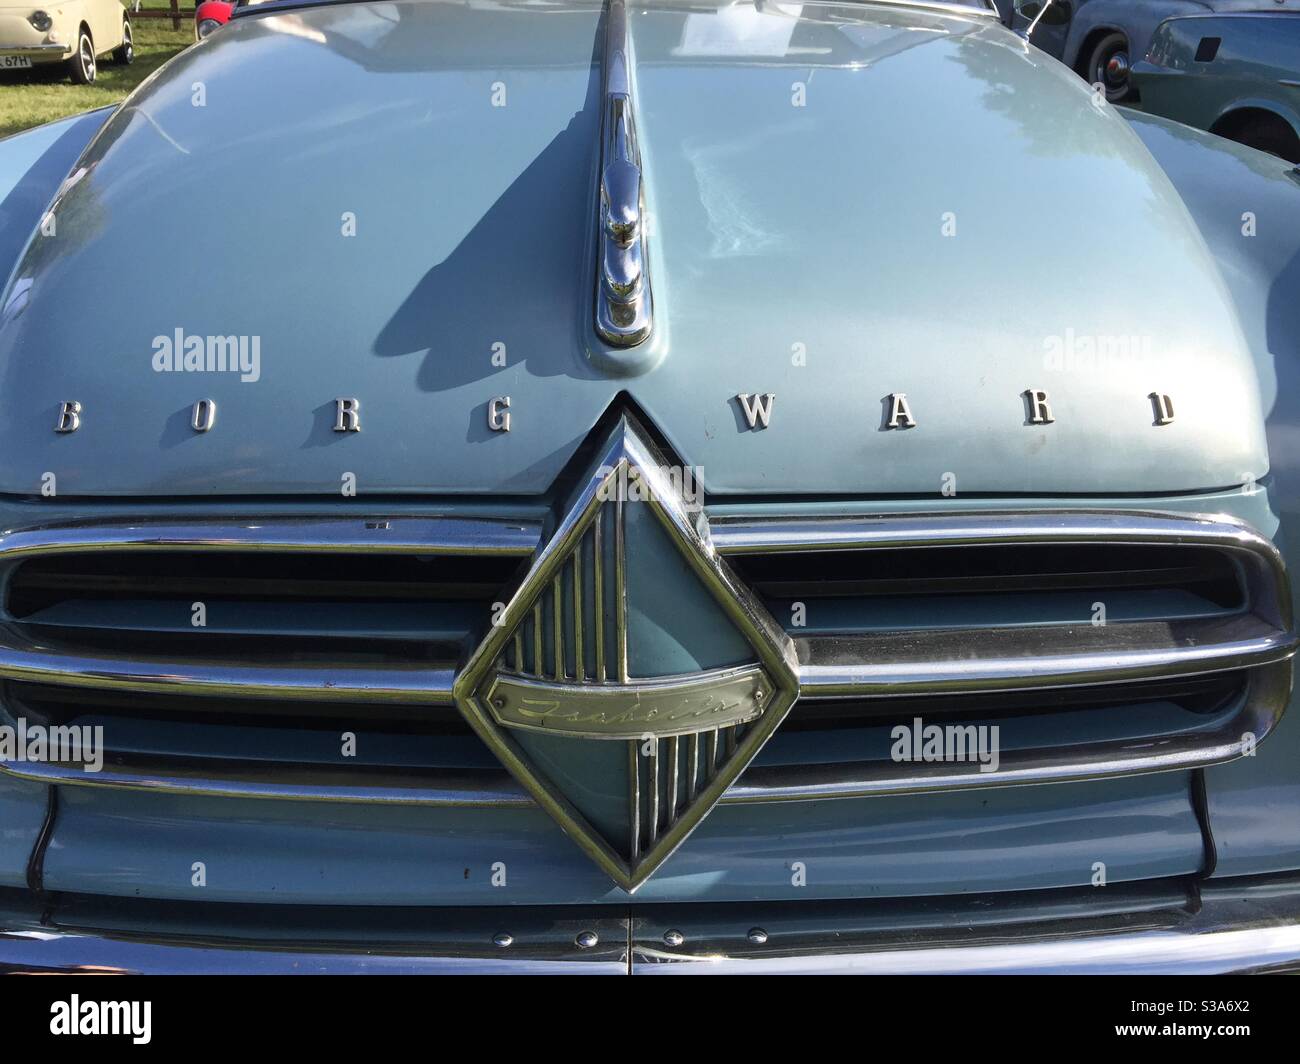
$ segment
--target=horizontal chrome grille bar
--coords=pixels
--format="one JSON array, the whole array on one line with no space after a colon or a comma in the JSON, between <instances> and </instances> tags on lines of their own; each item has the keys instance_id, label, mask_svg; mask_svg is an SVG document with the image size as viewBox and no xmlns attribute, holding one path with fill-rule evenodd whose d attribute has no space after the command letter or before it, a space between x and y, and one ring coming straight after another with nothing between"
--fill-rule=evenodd
<instances>
[{"instance_id":1,"label":"horizontal chrome grille bar","mask_svg":"<svg viewBox=\"0 0 1300 1064\"><path fill-rule=\"evenodd\" d=\"M538 522L474 517L378 517L358 518L275 518L263 520L201 519L183 522L156 520L109 523L69 523L7 532L0 536L0 564L29 556L95 552L103 550L148 550L263 551L277 553L338 554L400 554L529 556L540 541L541 529Z\"/></svg>"},{"instance_id":2,"label":"horizontal chrome grille bar","mask_svg":"<svg viewBox=\"0 0 1300 1064\"><path fill-rule=\"evenodd\" d=\"M822 635L796 638L803 693L825 697L1005 690L1122 682L1148 678L1185 676L1272 663L1293 656L1297 647L1283 562L1275 546L1253 529L1228 517L1118 511L1046 511L1039 513L1005 513L742 520L722 517L712 524L713 544L720 553L733 555L978 546L1098 544L1211 548L1227 553L1241 565L1250 605L1250 614L1172 621L889 632L863 636Z\"/></svg>"},{"instance_id":3,"label":"horizontal chrome grille bar","mask_svg":"<svg viewBox=\"0 0 1300 1064\"><path fill-rule=\"evenodd\" d=\"M1251 671L1248 689L1233 713L1209 720L1204 729L1183 731L1155 745L1148 739L1095 743L1029 751L1005 750L997 773L981 773L978 763L920 763L903 766L887 761L749 767L721 798L723 805L852 798L1114 777L1149 771L1188 770L1242 757L1244 737L1249 733L1257 744L1272 731L1285 708L1291 681L1290 665L1285 662ZM12 774L45 782L232 797L482 808L533 807L534 801L505 770L440 770L434 783L419 779L373 775L359 781L355 772L306 772L281 765L233 767L230 774L169 767L165 773L107 764L100 773L88 774L79 767L46 762L21 762L2 766Z\"/></svg>"},{"instance_id":4,"label":"horizontal chrome grille bar","mask_svg":"<svg viewBox=\"0 0 1300 1064\"><path fill-rule=\"evenodd\" d=\"M434 663L406 668L396 666L372 667L244 666L225 663L174 659L127 660L118 656L57 653L32 644L12 625L0 625L0 677L13 680L49 683L72 687L197 695L216 695L263 699L428 704L450 704L455 663Z\"/></svg>"},{"instance_id":5,"label":"horizontal chrome grille bar","mask_svg":"<svg viewBox=\"0 0 1300 1064\"><path fill-rule=\"evenodd\" d=\"M1253 746L1270 734L1286 708L1291 682L1290 663L1285 661L1250 671L1247 690L1231 714L1210 719L1203 728L1171 734L1154 744L1148 736L1137 740L1102 741L1028 751L1004 750L997 772L982 773L977 764L942 762L908 764L905 771L890 761L751 768L728 792L727 800L734 803L820 800L1046 782L1060 782L1127 775L1150 771L1186 770L1224 762L1243 756L1246 741Z\"/></svg>"},{"instance_id":6,"label":"horizontal chrome grille bar","mask_svg":"<svg viewBox=\"0 0 1300 1064\"><path fill-rule=\"evenodd\" d=\"M743 518L721 517L711 519L712 544L721 554L737 554L916 547L1027 544L1109 543L1216 546L1249 551L1267 559L1280 573L1283 564L1272 543L1251 528L1229 517L1157 512L1094 510L1045 510L1040 512L992 511L964 514L864 515L843 517Z\"/></svg>"},{"instance_id":7,"label":"horizontal chrome grille bar","mask_svg":"<svg viewBox=\"0 0 1300 1064\"><path fill-rule=\"evenodd\" d=\"M164 772L141 766L105 765L101 773L87 774L80 766L49 762L13 762L0 766L12 775L53 784L94 785L162 793L265 799L331 801L359 804L388 804L439 807L535 807L533 799L504 769L460 770L442 769L433 783L425 776L366 774L363 782L356 770L303 770L275 763L264 765L252 762L229 766L228 771L218 774L215 767L168 766Z\"/></svg>"},{"instance_id":8,"label":"horizontal chrome grille bar","mask_svg":"<svg viewBox=\"0 0 1300 1064\"><path fill-rule=\"evenodd\" d=\"M1288 659L1296 651L1296 637L1250 614L1183 622L1137 622L1021 629L945 630L924 634L902 632L860 637L826 636L796 640L802 693L811 696L869 696L968 691L995 691L1127 682L1146 679L1183 677L1268 664Z\"/></svg>"}]
</instances>

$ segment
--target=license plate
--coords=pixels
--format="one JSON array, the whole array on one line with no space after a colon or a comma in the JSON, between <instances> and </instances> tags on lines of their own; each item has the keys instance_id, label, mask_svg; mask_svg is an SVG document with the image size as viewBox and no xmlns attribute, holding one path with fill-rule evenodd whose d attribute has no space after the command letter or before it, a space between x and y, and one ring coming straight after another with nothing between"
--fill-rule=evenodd
<instances>
[{"instance_id":1,"label":"license plate","mask_svg":"<svg viewBox=\"0 0 1300 1064\"><path fill-rule=\"evenodd\" d=\"M30 69L32 65L31 57L23 56L0 56L0 69Z\"/></svg>"}]
</instances>

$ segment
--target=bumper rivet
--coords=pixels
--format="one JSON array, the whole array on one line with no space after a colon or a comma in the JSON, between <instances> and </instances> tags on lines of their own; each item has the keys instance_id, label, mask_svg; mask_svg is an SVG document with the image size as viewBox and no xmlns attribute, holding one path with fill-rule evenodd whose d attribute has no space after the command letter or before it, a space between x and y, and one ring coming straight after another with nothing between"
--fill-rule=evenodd
<instances>
[{"instance_id":1,"label":"bumper rivet","mask_svg":"<svg viewBox=\"0 0 1300 1064\"><path fill-rule=\"evenodd\" d=\"M576 945L580 948L585 949L589 949L595 947L598 943L599 939L596 933L589 931L585 931L578 934L575 940Z\"/></svg>"},{"instance_id":2,"label":"bumper rivet","mask_svg":"<svg viewBox=\"0 0 1300 1064\"><path fill-rule=\"evenodd\" d=\"M747 938L750 943L756 945L761 945L766 943L768 939L768 934L763 928L756 927L749 930Z\"/></svg>"},{"instance_id":3,"label":"bumper rivet","mask_svg":"<svg viewBox=\"0 0 1300 1064\"><path fill-rule=\"evenodd\" d=\"M685 939L683 934L677 930L673 929L665 932L663 939L664 943L671 947L681 946Z\"/></svg>"},{"instance_id":4,"label":"bumper rivet","mask_svg":"<svg viewBox=\"0 0 1300 1064\"><path fill-rule=\"evenodd\" d=\"M511 946L513 942L513 936L508 933L503 932L494 936L493 941L496 946L503 948Z\"/></svg>"}]
</instances>

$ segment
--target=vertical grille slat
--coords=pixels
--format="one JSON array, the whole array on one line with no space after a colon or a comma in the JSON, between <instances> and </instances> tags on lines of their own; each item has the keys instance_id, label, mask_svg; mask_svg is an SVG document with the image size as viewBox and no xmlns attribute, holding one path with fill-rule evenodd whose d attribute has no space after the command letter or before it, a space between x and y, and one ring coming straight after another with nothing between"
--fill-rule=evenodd
<instances>
[{"instance_id":1,"label":"vertical grille slat","mask_svg":"<svg viewBox=\"0 0 1300 1064\"><path fill-rule=\"evenodd\" d=\"M556 680L563 681L566 677L566 672L562 580L558 575L552 583L549 593L552 601L553 651L554 668L553 675Z\"/></svg>"},{"instance_id":2,"label":"vertical grille slat","mask_svg":"<svg viewBox=\"0 0 1300 1064\"><path fill-rule=\"evenodd\" d=\"M647 818L648 840L651 845L658 839L660 818L659 741L653 741L648 744L650 749L646 757L647 765L647 781L648 803Z\"/></svg>"},{"instance_id":3,"label":"vertical grille slat","mask_svg":"<svg viewBox=\"0 0 1300 1064\"><path fill-rule=\"evenodd\" d=\"M596 512L591 533L593 544L593 573L594 605L593 634L595 643L596 679L602 682L606 679L605 642L605 607L604 566L602 536L602 526L603 510Z\"/></svg>"},{"instance_id":4,"label":"vertical grille slat","mask_svg":"<svg viewBox=\"0 0 1300 1064\"><path fill-rule=\"evenodd\" d=\"M615 503L615 611L617 674L620 683L627 683L629 679L626 636L627 630L626 616L625 551L625 523L624 502L621 495Z\"/></svg>"},{"instance_id":5,"label":"vertical grille slat","mask_svg":"<svg viewBox=\"0 0 1300 1064\"><path fill-rule=\"evenodd\" d=\"M575 553L571 564L572 580L572 596L574 621L573 630L573 640L575 664L575 677L580 682L585 681L587 672L586 665L584 639L584 624L585 602L584 585L582 579L582 561L583 545Z\"/></svg>"},{"instance_id":6,"label":"vertical grille slat","mask_svg":"<svg viewBox=\"0 0 1300 1064\"><path fill-rule=\"evenodd\" d=\"M630 855L633 860L637 859L641 853L642 817L641 782L639 744L637 740L631 740L627 742L628 758L628 768L630 792Z\"/></svg>"}]
</instances>

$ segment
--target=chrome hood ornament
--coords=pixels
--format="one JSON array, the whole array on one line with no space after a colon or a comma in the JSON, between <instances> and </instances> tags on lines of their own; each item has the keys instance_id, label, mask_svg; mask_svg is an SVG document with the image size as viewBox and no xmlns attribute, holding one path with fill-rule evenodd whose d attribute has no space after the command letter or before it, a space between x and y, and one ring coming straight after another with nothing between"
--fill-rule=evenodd
<instances>
[{"instance_id":1,"label":"chrome hood ornament","mask_svg":"<svg viewBox=\"0 0 1300 1064\"><path fill-rule=\"evenodd\" d=\"M518 780L602 868L623 888L632 892L675 850L746 767L785 715L797 696L797 667L791 640L712 548L706 517L685 499L663 458L629 415L621 417L549 541L456 682L455 696L464 716Z\"/></svg>"},{"instance_id":2,"label":"chrome hood ornament","mask_svg":"<svg viewBox=\"0 0 1300 1064\"><path fill-rule=\"evenodd\" d=\"M632 98L626 14L623 0L612 0L608 7L604 67L604 86L601 140L597 292L595 302L595 330L610 345L627 348L645 342L652 329L653 300L646 262L644 193Z\"/></svg>"}]
</instances>

